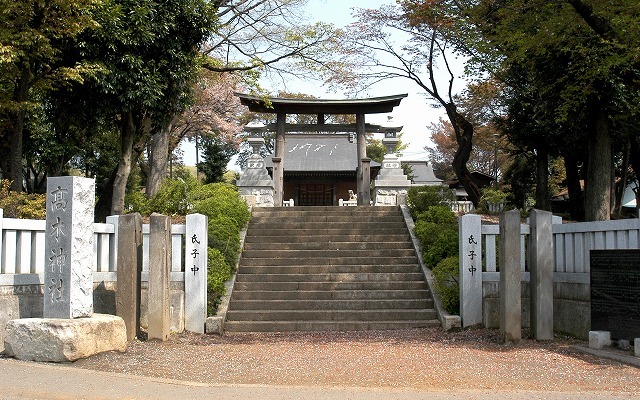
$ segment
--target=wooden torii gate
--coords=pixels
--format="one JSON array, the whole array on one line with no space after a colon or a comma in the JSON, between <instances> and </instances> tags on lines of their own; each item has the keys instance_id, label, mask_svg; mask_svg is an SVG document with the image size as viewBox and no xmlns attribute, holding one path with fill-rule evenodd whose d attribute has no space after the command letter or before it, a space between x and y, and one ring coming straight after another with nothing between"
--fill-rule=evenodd
<instances>
[{"instance_id":1,"label":"wooden torii gate","mask_svg":"<svg viewBox=\"0 0 640 400\"><path fill-rule=\"evenodd\" d=\"M267 125L267 131L276 131L276 142L273 162L274 204L281 205L283 198L284 176L285 136L286 132L355 132L357 140L357 160L358 164L357 179L357 193L358 205L370 205L370 160L366 156L366 132L380 132L381 126L365 124L365 114L386 113L392 112L394 107L398 106L403 98L407 97L407 93L382 97L359 99L344 99L338 100L287 98L272 97L268 98L240 93L236 93L242 104L248 107L251 112L277 114L276 124ZM317 115L317 124L290 124L286 123L287 114L304 114ZM341 114L356 114L356 124L325 124L325 115L338 115Z\"/></svg>"}]
</instances>

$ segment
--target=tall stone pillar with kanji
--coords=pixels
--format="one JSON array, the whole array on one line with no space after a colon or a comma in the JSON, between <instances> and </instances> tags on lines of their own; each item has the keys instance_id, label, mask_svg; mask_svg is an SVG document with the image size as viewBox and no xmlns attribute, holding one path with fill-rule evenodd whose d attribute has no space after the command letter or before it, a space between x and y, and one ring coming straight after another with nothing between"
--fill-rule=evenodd
<instances>
[{"instance_id":1,"label":"tall stone pillar with kanji","mask_svg":"<svg viewBox=\"0 0 640 400\"><path fill-rule=\"evenodd\" d=\"M93 313L93 233L95 193L94 179L71 176L47 178L46 213L45 263L44 278L44 318L69 318L90 317Z\"/></svg>"}]
</instances>

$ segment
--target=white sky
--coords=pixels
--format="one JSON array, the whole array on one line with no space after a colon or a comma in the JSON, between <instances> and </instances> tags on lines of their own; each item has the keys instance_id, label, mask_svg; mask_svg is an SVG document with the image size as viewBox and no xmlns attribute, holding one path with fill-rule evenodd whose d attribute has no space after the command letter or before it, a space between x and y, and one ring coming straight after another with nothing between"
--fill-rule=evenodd
<instances>
[{"instance_id":1,"label":"white sky","mask_svg":"<svg viewBox=\"0 0 640 400\"><path fill-rule=\"evenodd\" d=\"M403 152L403 159L412 160L428 160L427 154L423 147L431 146L430 133L426 127L440 118L446 116L443 109L431 107L432 102L421 93L418 86L412 81L398 78L381 82L373 86L364 94L358 97L376 97L407 93L408 95L391 114L395 122L403 126L403 142L409 145ZM352 8L377 8L384 4L395 4L395 0L309 0L305 14L309 16L309 22L321 21L334 24L338 28L353 22ZM338 98L347 97L340 93L328 93L322 88L318 88L317 83L312 84L301 82L290 81L286 91L305 93L321 98ZM183 144L185 165L195 165L195 152L193 144ZM387 114L371 114L366 117L366 122L376 124L387 120ZM264 86L273 93L285 89L281 87L271 87L269 83L265 81ZM238 170L232 162L228 168Z\"/></svg>"}]
</instances>

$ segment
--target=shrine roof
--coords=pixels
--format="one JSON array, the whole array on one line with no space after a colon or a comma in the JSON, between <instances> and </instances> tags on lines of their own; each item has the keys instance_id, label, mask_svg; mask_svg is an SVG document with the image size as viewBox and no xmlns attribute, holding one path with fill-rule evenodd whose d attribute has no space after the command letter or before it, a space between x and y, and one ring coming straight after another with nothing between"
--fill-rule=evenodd
<instances>
[{"instance_id":1,"label":"shrine roof","mask_svg":"<svg viewBox=\"0 0 640 400\"><path fill-rule=\"evenodd\" d=\"M331 99L264 97L257 96L239 93L235 93L243 105L247 106L251 112L272 113L299 114L364 114L387 113L392 111L394 107L398 106L403 98L407 97L407 94L401 94L389 96L360 99Z\"/></svg>"}]
</instances>

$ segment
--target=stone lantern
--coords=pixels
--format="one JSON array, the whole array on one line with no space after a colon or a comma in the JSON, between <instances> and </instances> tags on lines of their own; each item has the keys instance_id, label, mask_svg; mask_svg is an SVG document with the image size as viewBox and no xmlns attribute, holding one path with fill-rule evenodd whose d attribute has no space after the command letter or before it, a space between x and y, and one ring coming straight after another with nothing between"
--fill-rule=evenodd
<instances>
[{"instance_id":1,"label":"stone lantern","mask_svg":"<svg viewBox=\"0 0 640 400\"><path fill-rule=\"evenodd\" d=\"M265 142L263 135L266 130L266 126L258 121L253 121L244 127L244 131L251 134L247 139L248 144L252 147L252 153L247 160L247 166L242 172L240 177L236 183L242 197L247 201L248 205L261 207L270 206L274 206L274 185L273 180L269 175L265 165L264 158L260 156L260 150Z\"/></svg>"},{"instance_id":2,"label":"stone lantern","mask_svg":"<svg viewBox=\"0 0 640 400\"><path fill-rule=\"evenodd\" d=\"M394 151L399 140L396 134L402 130L402 126L397 124L393 121L393 117L389 116L387 122L381 125L380 131L384 133L384 137L382 141L386 149L386 154L384 158L380 172L374 183L375 206L381 206L385 205L392 206L404 204L408 188L411 186L411 182L404 173L401 166L401 163Z\"/></svg>"}]
</instances>

